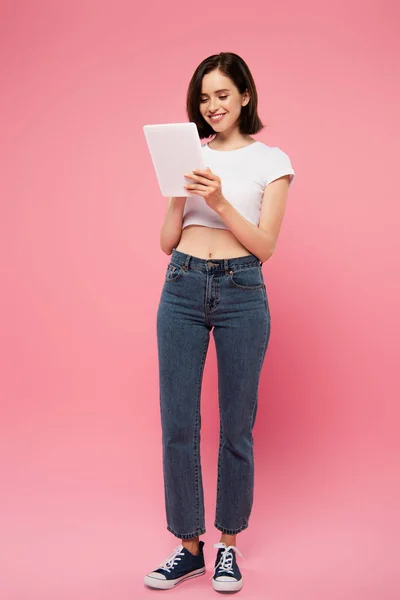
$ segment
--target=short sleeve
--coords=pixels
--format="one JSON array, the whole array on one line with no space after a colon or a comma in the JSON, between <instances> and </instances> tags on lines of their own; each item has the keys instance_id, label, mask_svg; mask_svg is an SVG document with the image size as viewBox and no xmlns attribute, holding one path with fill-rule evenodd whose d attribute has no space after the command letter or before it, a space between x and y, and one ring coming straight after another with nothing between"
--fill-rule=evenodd
<instances>
[{"instance_id":1,"label":"short sleeve","mask_svg":"<svg viewBox=\"0 0 400 600\"><path fill-rule=\"evenodd\" d=\"M267 185L273 181L285 175L290 175L289 185L291 185L293 181L295 176L295 172L292 166L289 156L283 151L277 147L272 148L271 158L268 165L266 181L265 185Z\"/></svg>"}]
</instances>

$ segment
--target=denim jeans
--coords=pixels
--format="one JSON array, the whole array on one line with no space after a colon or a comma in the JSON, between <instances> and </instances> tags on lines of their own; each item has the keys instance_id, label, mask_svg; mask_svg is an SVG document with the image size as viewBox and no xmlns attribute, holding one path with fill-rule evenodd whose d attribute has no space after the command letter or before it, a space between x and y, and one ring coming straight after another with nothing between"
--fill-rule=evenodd
<instances>
[{"instance_id":1,"label":"denim jeans","mask_svg":"<svg viewBox=\"0 0 400 600\"><path fill-rule=\"evenodd\" d=\"M220 426L215 527L222 532L233 535L247 528L253 502L254 473L253 430L257 408L259 379L270 335L270 313L260 260L254 255L223 259L203 259L178 251L174 248L166 272L157 313L157 337L159 366L160 408L162 432L162 453L167 529L178 538L187 539L205 533L204 503L200 453L200 397L203 372L211 331L214 337L218 367L218 389Z\"/></svg>"}]
</instances>

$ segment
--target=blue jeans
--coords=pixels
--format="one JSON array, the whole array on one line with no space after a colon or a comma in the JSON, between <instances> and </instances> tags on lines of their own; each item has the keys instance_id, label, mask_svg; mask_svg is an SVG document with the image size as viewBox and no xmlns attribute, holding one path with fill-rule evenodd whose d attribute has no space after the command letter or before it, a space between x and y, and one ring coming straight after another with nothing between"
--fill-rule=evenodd
<instances>
[{"instance_id":1,"label":"blue jeans","mask_svg":"<svg viewBox=\"0 0 400 600\"><path fill-rule=\"evenodd\" d=\"M200 430L201 426L200 405L201 384L211 329L215 340L218 368L218 388L220 419L220 440L218 460L217 497L215 527L222 532L233 535L247 528L253 502L254 472L253 439L252 433L257 409L259 378L270 335L270 313L260 260L253 254L236 258L207 260L183 253L174 248L166 272L157 315L157 330L164 485L167 529L178 538L187 539L205 533L204 502L200 455Z\"/></svg>"}]
</instances>

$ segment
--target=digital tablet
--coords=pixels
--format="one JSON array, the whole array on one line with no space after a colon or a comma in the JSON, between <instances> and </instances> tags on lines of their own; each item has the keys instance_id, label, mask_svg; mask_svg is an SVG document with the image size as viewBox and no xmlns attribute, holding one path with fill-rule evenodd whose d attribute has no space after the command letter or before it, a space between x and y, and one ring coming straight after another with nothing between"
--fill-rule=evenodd
<instances>
[{"instance_id":1,"label":"digital tablet","mask_svg":"<svg viewBox=\"0 0 400 600\"><path fill-rule=\"evenodd\" d=\"M195 169L205 169L206 167L203 156L200 139L195 122L185 122L183 123L175 123L144 125L143 129L162 196L173 196L180 197L192 195L190 191L186 190L183 186L194 181L184 177L184 173L189 173Z\"/></svg>"}]
</instances>

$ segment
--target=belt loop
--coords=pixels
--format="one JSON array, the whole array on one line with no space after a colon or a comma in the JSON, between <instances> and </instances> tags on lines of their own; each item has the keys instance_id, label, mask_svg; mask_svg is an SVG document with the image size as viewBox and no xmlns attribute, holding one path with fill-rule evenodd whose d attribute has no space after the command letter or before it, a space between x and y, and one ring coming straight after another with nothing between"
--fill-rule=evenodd
<instances>
[{"instance_id":1,"label":"belt loop","mask_svg":"<svg viewBox=\"0 0 400 600\"><path fill-rule=\"evenodd\" d=\"M229 273L228 259L225 258L224 261L224 265L225 275L227 276Z\"/></svg>"},{"instance_id":2,"label":"belt loop","mask_svg":"<svg viewBox=\"0 0 400 600\"><path fill-rule=\"evenodd\" d=\"M191 260L191 255L187 255L185 260L184 267L185 270L188 270L189 266L190 258Z\"/></svg>"}]
</instances>

